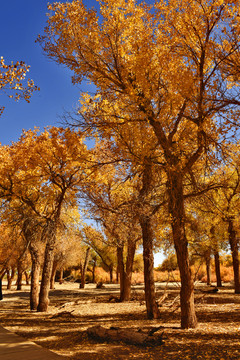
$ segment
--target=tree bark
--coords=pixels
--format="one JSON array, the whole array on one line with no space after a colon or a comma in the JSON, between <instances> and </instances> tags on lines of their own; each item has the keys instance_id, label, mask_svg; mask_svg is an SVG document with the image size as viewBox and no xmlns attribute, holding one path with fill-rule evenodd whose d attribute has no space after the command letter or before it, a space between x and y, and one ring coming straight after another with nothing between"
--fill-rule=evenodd
<instances>
[{"instance_id":1,"label":"tree bark","mask_svg":"<svg viewBox=\"0 0 240 360\"><path fill-rule=\"evenodd\" d=\"M57 265L58 265L57 261L53 261L52 272L51 271L50 284L50 289L54 289L55 282L55 278L57 269Z\"/></svg>"},{"instance_id":2,"label":"tree bark","mask_svg":"<svg viewBox=\"0 0 240 360\"><path fill-rule=\"evenodd\" d=\"M194 285L189 262L188 248L188 244L185 233L184 218L185 220L184 207L183 182L180 171L178 174L176 170L168 173L168 184L169 206L169 210L172 220L171 224L174 244L177 256L178 264L180 272L181 282L180 300L181 308L181 326L183 329L188 328L195 328L197 325L197 320L195 312L194 299Z\"/></svg>"},{"instance_id":3,"label":"tree bark","mask_svg":"<svg viewBox=\"0 0 240 360\"><path fill-rule=\"evenodd\" d=\"M119 283L120 281L120 277L118 265L117 264L116 275L116 282Z\"/></svg>"},{"instance_id":4,"label":"tree bark","mask_svg":"<svg viewBox=\"0 0 240 360\"><path fill-rule=\"evenodd\" d=\"M95 280L95 276L96 266L96 262L95 259L93 263L92 276L92 283L96 284L95 283L96 281Z\"/></svg>"},{"instance_id":5,"label":"tree bark","mask_svg":"<svg viewBox=\"0 0 240 360\"><path fill-rule=\"evenodd\" d=\"M2 289L2 278L0 278L0 300L4 299L3 298Z\"/></svg>"},{"instance_id":6,"label":"tree bark","mask_svg":"<svg viewBox=\"0 0 240 360\"><path fill-rule=\"evenodd\" d=\"M62 267L59 272L59 284L63 284L64 281L63 276L64 269Z\"/></svg>"},{"instance_id":7,"label":"tree bark","mask_svg":"<svg viewBox=\"0 0 240 360\"><path fill-rule=\"evenodd\" d=\"M144 273L145 295L146 306L147 314L147 319L159 318L160 314L156 300L155 294L154 269L153 243L152 218L152 209L147 198L151 190L151 186L153 178L152 169L152 163L150 158L145 157L143 165L142 187L139 193L139 203L140 207L139 222L142 230L143 248Z\"/></svg>"},{"instance_id":8,"label":"tree bark","mask_svg":"<svg viewBox=\"0 0 240 360\"><path fill-rule=\"evenodd\" d=\"M132 274L134 258L136 250L136 241L131 239L128 239L127 257L126 262L126 273L124 287L124 292L123 296L126 301L129 301L131 296L131 288Z\"/></svg>"},{"instance_id":9,"label":"tree bark","mask_svg":"<svg viewBox=\"0 0 240 360\"><path fill-rule=\"evenodd\" d=\"M151 225L151 220L149 217L142 215L140 218L140 223L142 231L143 245L143 249L144 271L145 295L146 306L147 312L147 319L155 319L160 318L160 312L156 301L155 292L154 271L153 273L154 267L153 244L153 235Z\"/></svg>"},{"instance_id":10,"label":"tree bark","mask_svg":"<svg viewBox=\"0 0 240 360\"><path fill-rule=\"evenodd\" d=\"M113 283L113 265L111 265L110 264L109 269L110 283Z\"/></svg>"},{"instance_id":11,"label":"tree bark","mask_svg":"<svg viewBox=\"0 0 240 360\"><path fill-rule=\"evenodd\" d=\"M51 276L54 257L54 253L56 238L56 231L54 223L53 225L53 229L51 229L47 243L45 249L44 262L42 274L42 278L39 296L39 301L37 309L38 312L45 312L48 310L49 300L49 296L48 298L50 287L50 280Z\"/></svg>"},{"instance_id":12,"label":"tree bark","mask_svg":"<svg viewBox=\"0 0 240 360\"><path fill-rule=\"evenodd\" d=\"M29 275L27 271L28 270L24 271L25 278L26 284L27 285L29 285Z\"/></svg>"},{"instance_id":13,"label":"tree bark","mask_svg":"<svg viewBox=\"0 0 240 360\"><path fill-rule=\"evenodd\" d=\"M86 288L85 287L85 282L86 272L89 260L90 252L90 248L89 246L86 250L85 258L84 260L84 264L80 263L81 280L79 288L80 287L82 289Z\"/></svg>"},{"instance_id":14,"label":"tree bark","mask_svg":"<svg viewBox=\"0 0 240 360\"><path fill-rule=\"evenodd\" d=\"M31 273L30 278L31 276L30 295L30 310L37 310L39 299L39 284L41 264L40 242L39 241L40 233L37 224L33 219L27 218L24 222L22 229L26 241L29 245L29 251L30 253L32 266L31 267Z\"/></svg>"},{"instance_id":15,"label":"tree bark","mask_svg":"<svg viewBox=\"0 0 240 360\"><path fill-rule=\"evenodd\" d=\"M142 345L156 346L162 344L162 335L154 334L159 328L153 329L153 335L151 331L147 333L136 331L126 329L114 328L107 329L99 325L87 329L88 335L94 338L97 338L103 341L122 341L129 344Z\"/></svg>"},{"instance_id":16,"label":"tree bark","mask_svg":"<svg viewBox=\"0 0 240 360\"><path fill-rule=\"evenodd\" d=\"M60 194L56 197L56 209L55 213L53 217L48 219L48 225L46 229L45 236L47 239L46 248L45 246L44 262L43 267L41 284L39 296L39 301L37 311L42 312L46 312L48 308L49 302L49 297L50 281L52 269L54 258L54 253L56 241L56 235L61 213L61 210L65 194L67 188L63 187Z\"/></svg>"},{"instance_id":17,"label":"tree bark","mask_svg":"<svg viewBox=\"0 0 240 360\"><path fill-rule=\"evenodd\" d=\"M222 287L221 274L220 267L220 263L219 252L216 250L214 253L215 268L215 272L217 281L217 287Z\"/></svg>"},{"instance_id":18,"label":"tree bark","mask_svg":"<svg viewBox=\"0 0 240 360\"><path fill-rule=\"evenodd\" d=\"M228 231L229 241L231 249L233 263L234 279L235 289L235 293L238 294L240 293L240 286L239 267L238 247L238 241L236 235L236 231L234 230L233 219L234 218L228 218Z\"/></svg>"},{"instance_id":19,"label":"tree bark","mask_svg":"<svg viewBox=\"0 0 240 360\"><path fill-rule=\"evenodd\" d=\"M15 274L15 268L11 268L11 272L10 274L10 269L8 269L6 270L7 276L7 289L10 290L11 290L12 282L14 278Z\"/></svg>"},{"instance_id":20,"label":"tree bark","mask_svg":"<svg viewBox=\"0 0 240 360\"><path fill-rule=\"evenodd\" d=\"M134 241L130 239L127 243L127 251L126 266L124 263L124 255L123 257L124 247L122 246L118 246L117 250L118 266L120 277L120 300L121 302L125 301L129 301L131 296L131 286L132 272L134 257L136 249L136 241Z\"/></svg>"},{"instance_id":21,"label":"tree bark","mask_svg":"<svg viewBox=\"0 0 240 360\"><path fill-rule=\"evenodd\" d=\"M39 300L39 283L41 266L40 255L39 250L37 245L36 245L33 240L30 244L29 249L31 257L32 264L31 275L30 297L30 309L33 310L37 310L37 308Z\"/></svg>"},{"instance_id":22,"label":"tree bark","mask_svg":"<svg viewBox=\"0 0 240 360\"><path fill-rule=\"evenodd\" d=\"M40 263L38 260L34 259L33 258L32 264L31 279L30 298L30 309L33 310L37 310L39 299L39 290L40 286L39 285L41 267L40 269Z\"/></svg>"},{"instance_id":23,"label":"tree bark","mask_svg":"<svg viewBox=\"0 0 240 360\"><path fill-rule=\"evenodd\" d=\"M15 290L21 290L22 288L22 277L23 275L22 264L20 263L17 268L17 282L16 280L17 289Z\"/></svg>"},{"instance_id":24,"label":"tree bark","mask_svg":"<svg viewBox=\"0 0 240 360\"><path fill-rule=\"evenodd\" d=\"M118 244L117 249L117 260L118 262L117 267L119 272L120 286L120 301L125 301L123 300L124 284L124 276L125 278L124 263L123 254L124 250L123 245Z\"/></svg>"},{"instance_id":25,"label":"tree bark","mask_svg":"<svg viewBox=\"0 0 240 360\"><path fill-rule=\"evenodd\" d=\"M211 285L211 258L209 252L207 252L205 256L206 269L207 277L207 285Z\"/></svg>"}]
</instances>

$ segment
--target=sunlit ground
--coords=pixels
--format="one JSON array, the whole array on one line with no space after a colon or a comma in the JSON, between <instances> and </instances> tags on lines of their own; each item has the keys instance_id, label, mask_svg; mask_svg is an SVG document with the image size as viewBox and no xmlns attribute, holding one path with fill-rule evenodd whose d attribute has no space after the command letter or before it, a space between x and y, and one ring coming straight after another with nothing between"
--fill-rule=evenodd
<instances>
[{"instance_id":1,"label":"sunlit ground","mask_svg":"<svg viewBox=\"0 0 240 360\"><path fill-rule=\"evenodd\" d=\"M235 295L231 285L227 284L215 294L210 294L202 292L206 288L204 284L199 285L195 295L196 301L196 308L199 324L198 329L180 330L179 288L174 285L169 285L167 290L164 283L157 283L156 286L158 299L166 290L169 295L160 307L161 319L157 320L146 320L143 285L134 286L132 294L133 300L125 303L119 303L109 302L110 295L119 296L119 285L107 285L102 289L96 289L94 285L88 284L84 290L80 290L77 283L66 283L62 285L56 284L56 289L51 291L50 296L51 303L48 313L37 313L29 310L29 287L23 286L23 291L7 290L3 287L4 298L0 305L0 314L1 324L7 328L63 356L67 359L77 360L134 359L220 359L224 360L239 359L240 347L240 295ZM163 333L164 345L149 347L131 345L122 343L98 341L89 338L86 332L87 328L98 324L107 328L112 326L135 331L141 328L143 332L148 332L151 328L161 326L158 333Z\"/></svg>"}]
</instances>

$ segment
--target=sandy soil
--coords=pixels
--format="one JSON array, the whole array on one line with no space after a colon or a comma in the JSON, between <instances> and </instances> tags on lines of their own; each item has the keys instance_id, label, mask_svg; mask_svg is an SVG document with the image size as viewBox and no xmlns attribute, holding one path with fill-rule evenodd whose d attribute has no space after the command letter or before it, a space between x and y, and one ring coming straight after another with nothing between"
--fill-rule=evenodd
<instances>
[{"instance_id":1,"label":"sandy soil","mask_svg":"<svg viewBox=\"0 0 240 360\"><path fill-rule=\"evenodd\" d=\"M0 303L0 317L1 325L12 331L33 341L63 356L63 359L78 360L151 359L192 359L196 360L203 359L221 360L240 359L240 295L235 295L231 284L226 284L215 294L204 293L206 286L200 284L196 291L196 308L199 324L198 329L180 330L179 288L173 284L169 285L167 290L168 296L160 308L161 318L157 320L146 320L143 285L133 286L132 301L124 303L117 303L109 301L110 295L119 296L119 285L107 285L102 289L96 289L95 285L89 283L84 290L78 288L78 283L65 283L61 285L57 283L54 290L50 291L50 305L48 313L38 313L29 310L29 287L24 285L22 291L8 290L3 286L4 299ZM154 327L160 327L157 333L163 333L164 344L152 347L129 345L118 342L105 342L89 338L85 329L95 325L101 325L107 328L113 327L136 330L140 329L146 333ZM158 299L166 292L165 284L157 283L156 287Z\"/></svg>"}]
</instances>

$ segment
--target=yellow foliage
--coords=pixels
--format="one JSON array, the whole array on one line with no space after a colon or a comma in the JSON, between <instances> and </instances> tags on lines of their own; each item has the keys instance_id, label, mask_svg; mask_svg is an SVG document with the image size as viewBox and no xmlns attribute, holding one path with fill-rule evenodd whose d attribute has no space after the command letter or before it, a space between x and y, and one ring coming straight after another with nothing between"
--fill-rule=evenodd
<instances>
[{"instance_id":1,"label":"yellow foliage","mask_svg":"<svg viewBox=\"0 0 240 360\"><path fill-rule=\"evenodd\" d=\"M13 98L18 101L20 98L24 99L28 102L30 102L30 98L34 90L40 90L36 85L35 87L33 80L30 79L26 80L26 75L29 70L30 66L28 66L23 62L18 62L9 64L11 65L6 65L3 56L0 59L0 90L1 90L8 94L8 97ZM0 107L0 116L4 108ZM24 86L24 82L28 82L26 86Z\"/></svg>"},{"instance_id":2,"label":"yellow foliage","mask_svg":"<svg viewBox=\"0 0 240 360\"><path fill-rule=\"evenodd\" d=\"M0 184L1 197L10 201L11 205L19 203L18 206L27 207L35 215L45 218L53 218L58 215L64 203L70 203L72 207L77 203L76 195L79 191L79 186L83 180L87 177L90 172L88 162L91 158L81 135L68 129L56 128L52 127L39 134L38 129L25 131L18 142L14 143L10 146L5 146L1 147Z\"/></svg>"}]
</instances>

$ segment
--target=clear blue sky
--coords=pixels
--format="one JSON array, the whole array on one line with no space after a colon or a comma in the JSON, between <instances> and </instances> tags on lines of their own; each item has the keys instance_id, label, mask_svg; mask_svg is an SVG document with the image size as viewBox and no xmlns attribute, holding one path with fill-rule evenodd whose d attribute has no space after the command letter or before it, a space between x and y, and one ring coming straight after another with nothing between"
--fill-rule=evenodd
<instances>
[{"instance_id":1,"label":"clear blue sky","mask_svg":"<svg viewBox=\"0 0 240 360\"><path fill-rule=\"evenodd\" d=\"M4 112L0 119L0 143L4 145L17 140L21 134L23 129L27 130L36 126L42 129L46 126L51 125L59 125L60 120L59 116L63 114L64 109L70 111L76 106L79 96L80 91L84 89L84 85L73 86L71 82L71 75L70 71L56 64L45 57L39 45L35 41L39 33L43 35L44 27L46 22L47 4L53 1L43 0L10 0L1 2L0 43L0 56L3 56L7 65L11 62L22 61L31 66L28 76L33 79L36 85L40 87L40 91L34 93L29 104L23 100L17 102L7 98L5 94L0 94L0 106L5 106ZM90 7L98 7L99 5L96 0L84 0L85 4ZM155 256L155 267L162 261L163 257L161 254ZM149 3L154 2L149 0Z\"/></svg>"},{"instance_id":2,"label":"clear blue sky","mask_svg":"<svg viewBox=\"0 0 240 360\"><path fill-rule=\"evenodd\" d=\"M22 133L22 128L27 130L36 126L42 128L48 125L59 125L59 116L63 114L63 109L70 110L76 105L79 96L80 90L84 90L84 85L73 86L71 82L71 73L66 69L56 64L45 57L41 49L39 44L35 43L38 34L43 34L44 27L46 22L47 4L52 1L42 0L9 0L1 2L0 43L0 56L3 56L6 64L11 62L22 61L31 66L28 77L34 80L35 84L40 87L40 91L33 94L30 104L23 100L15 102L1 93L0 100L0 106L5 106L5 110L3 114L0 118L0 142L3 144L8 144L12 141L16 141ZM94 0L85 0L84 2L91 7L99 4Z\"/></svg>"}]
</instances>

